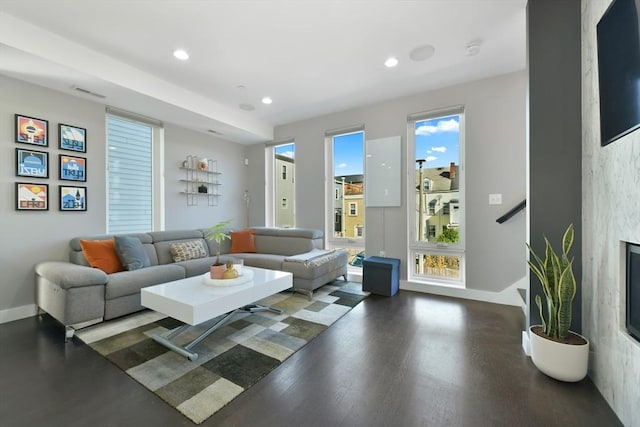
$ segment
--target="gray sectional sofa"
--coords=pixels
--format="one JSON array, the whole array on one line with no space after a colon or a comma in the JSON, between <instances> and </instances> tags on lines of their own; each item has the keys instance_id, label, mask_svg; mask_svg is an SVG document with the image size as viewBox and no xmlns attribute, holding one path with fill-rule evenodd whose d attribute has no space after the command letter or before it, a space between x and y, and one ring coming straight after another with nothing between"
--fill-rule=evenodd
<instances>
[{"instance_id":1,"label":"gray sectional sofa","mask_svg":"<svg viewBox=\"0 0 640 427\"><path fill-rule=\"evenodd\" d=\"M100 235L76 237L70 241L69 262L51 261L39 263L35 266L37 299L37 306L65 325L67 338L73 337L74 329L121 316L144 309L140 304L140 288L206 273L215 259L215 242L204 239L204 229L153 232L122 235L139 239L151 266L107 274L99 269L90 267L82 251L80 240L108 240L114 235ZM222 261L229 256L244 259L244 265L291 272L293 276L293 290L304 293L311 298L313 290L341 276L346 280L348 255L345 251L322 251L324 242L322 230L301 228L286 229L267 227L253 227L256 253L237 253L229 254L231 245L228 240L221 245ZM207 252L205 257L175 262L171 249L172 243L202 241Z\"/></svg>"}]
</instances>

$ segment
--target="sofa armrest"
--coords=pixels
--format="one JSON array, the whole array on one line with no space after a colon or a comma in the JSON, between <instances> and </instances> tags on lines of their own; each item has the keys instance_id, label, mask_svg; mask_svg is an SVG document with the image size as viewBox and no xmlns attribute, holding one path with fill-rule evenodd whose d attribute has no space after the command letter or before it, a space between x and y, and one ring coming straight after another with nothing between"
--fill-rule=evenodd
<instances>
[{"instance_id":1,"label":"sofa armrest","mask_svg":"<svg viewBox=\"0 0 640 427\"><path fill-rule=\"evenodd\" d=\"M40 263L35 266L35 273L40 276L54 283L64 289L68 289L78 287L100 285L105 285L108 281L108 275L101 270L95 268L74 264L69 262L50 261Z\"/></svg>"}]
</instances>

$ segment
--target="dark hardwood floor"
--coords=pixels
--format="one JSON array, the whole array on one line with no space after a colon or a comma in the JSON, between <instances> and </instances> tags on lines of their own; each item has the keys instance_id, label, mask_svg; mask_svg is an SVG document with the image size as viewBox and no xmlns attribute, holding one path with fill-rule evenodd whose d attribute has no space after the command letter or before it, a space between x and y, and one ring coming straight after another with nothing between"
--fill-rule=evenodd
<instances>
[{"instance_id":1,"label":"dark hardwood floor","mask_svg":"<svg viewBox=\"0 0 640 427\"><path fill-rule=\"evenodd\" d=\"M518 308L402 291L392 298L372 295L262 380L201 425L206 426L609 426L622 425L589 379L573 384L557 382L538 372L521 349L522 311ZM0 426L188 426L193 424L179 413L75 338L64 345L62 326L46 315L0 325Z\"/></svg>"}]
</instances>

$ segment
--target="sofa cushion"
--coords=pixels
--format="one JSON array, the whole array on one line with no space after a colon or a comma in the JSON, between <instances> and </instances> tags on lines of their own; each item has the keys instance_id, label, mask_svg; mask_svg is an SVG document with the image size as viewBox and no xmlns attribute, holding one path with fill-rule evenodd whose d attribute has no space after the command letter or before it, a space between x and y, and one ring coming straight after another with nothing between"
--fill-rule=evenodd
<instances>
[{"instance_id":1,"label":"sofa cushion","mask_svg":"<svg viewBox=\"0 0 640 427\"><path fill-rule=\"evenodd\" d=\"M185 271L183 267L173 264L161 265L130 271L125 271L112 274L109 277L109 282L105 288L105 299L108 300L134 294L138 294L141 288L164 283L185 278Z\"/></svg>"},{"instance_id":2,"label":"sofa cushion","mask_svg":"<svg viewBox=\"0 0 640 427\"><path fill-rule=\"evenodd\" d=\"M125 270L116 252L114 239L109 239L107 240L81 240L80 243L82 251L90 266L101 270L108 274Z\"/></svg>"},{"instance_id":3,"label":"sofa cushion","mask_svg":"<svg viewBox=\"0 0 640 427\"><path fill-rule=\"evenodd\" d=\"M252 229L242 230L243 231L230 232L231 240L231 253L256 253L256 248L254 240L254 232Z\"/></svg>"},{"instance_id":4,"label":"sofa cushion","mask_svg":"<svg viewBox=\"0 0 640 427\"><path fill-rule=\"evenodd\" d=\"M116 252L122 264L126 270L134 270L151 266L149 258L143 247L142 243L138 238L126 236L115 236L115 244Z\"/></svg>"},{"instance_id":5,"label":"sofa cushion","mask_svg":"<svg viewBox=\"0 0 640 427\"><path fill-rule=\"evenodd\" d=\"M208 253L203 241L201 240L192 240L190 241L182 242L178 242L170 244L170 249L174 262L178 262L193 259L203 258L208 256Z\"/></svg>"}]
</instances>

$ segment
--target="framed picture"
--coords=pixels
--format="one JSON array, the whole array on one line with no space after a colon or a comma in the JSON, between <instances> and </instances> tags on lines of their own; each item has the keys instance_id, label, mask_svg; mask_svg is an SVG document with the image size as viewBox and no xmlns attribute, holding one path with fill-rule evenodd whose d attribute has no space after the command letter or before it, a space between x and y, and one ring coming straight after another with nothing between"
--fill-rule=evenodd
<instances>
[{"instance_id":1,"label":"framed picture","mask_svg":"<svg viewBox=\"0 0 640 427\"><path fill-rule=\"evenodd\" d=\"M87 192L86 187L59 185L59 211L86 211L87 207L86 203L87 199L86 196Z\"/></svg>"},{"instance_id":2,"label":"framed picture","mask_svg":"<svg viewBox=\"0 0 640 427\"><path fill-rule=\"evenodd\" d=\"M59 124L59 148L65 150L84 152L86 152L86 141L87 133L86 129L74 126L63 124Z\"/></svg>"},{"instance_id":3,"label":"framed picture","mask_svg":"<svg viewBox=\"0 0 640 427\"><path fill-rule=\"evenodd\" d=\"M40 178L49 178L49 171L48 167L49 161L48 153L39 151L16 148L16 176Z\"/></svg>"},{"instance_id":4,"label":"framed picture","mask_svg":"<svg viewBox=\"0 0 640 427\"><path fill-rule=\"evenodd\" d=\"M59 155L59 162L60 180L81 181L86 181L86 158L64 155Z\"/></svg>"},{"instance_id":5,"label":"framed picture","mask_svg":"<svg viewBox=\"0 0 640 427\"><path fill-rule=\"evenodd\" d=\"M15 138L16 142L36 145L45 147L48 146L48 121L46 120L15 114Z\"/></svg>"},{"instance_id":6,"label":"framed picture","mask_svg":"<svg viewBox=\"0 0 640 427\"><path fill-rule=\"evenodd\" d=\"M16 194L16 210L23 211L44 211L48 210L49 202L48 184L15 182Z\"/></svg>"}]
</instances>

